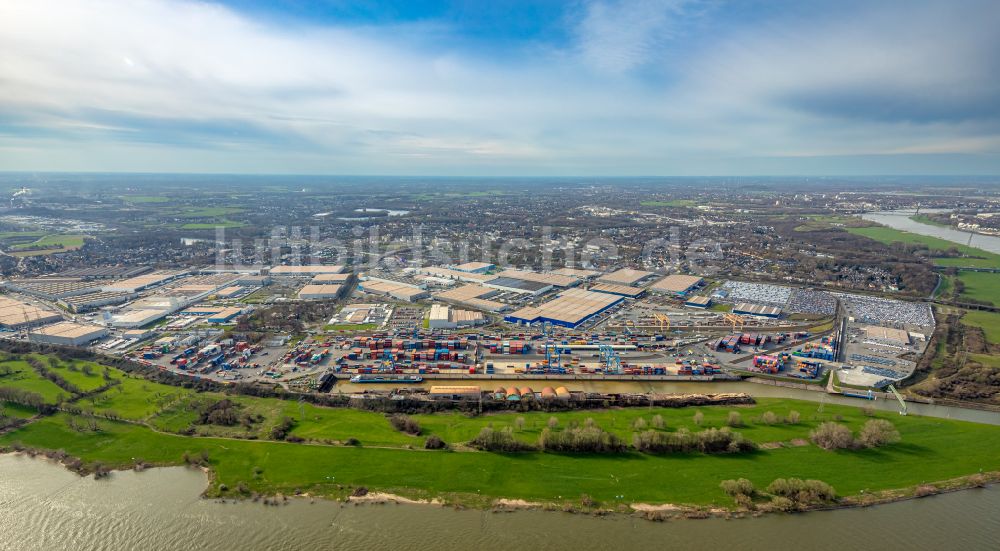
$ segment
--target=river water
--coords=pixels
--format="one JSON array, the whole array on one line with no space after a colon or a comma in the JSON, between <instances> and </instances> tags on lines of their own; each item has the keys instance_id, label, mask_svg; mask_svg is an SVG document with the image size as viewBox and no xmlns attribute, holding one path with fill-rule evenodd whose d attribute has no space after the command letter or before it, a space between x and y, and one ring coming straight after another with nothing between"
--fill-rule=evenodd
<instances>
[{"instance_id":1,"label":"river water","mask_svg":"<svg viewBox=\"0 0 1000 551\"><path fill-rule=\"evenodd\" d=\"M989 252L1000 254L1000 237L983 235L957 230L951 228L921 223L910 219L915 213L913 210L901 210L897 211L882 211L862 214L863 219L876 222L896 229L922 235L934 237L964 245L969 244L973 247L979 248ZM948 209L924 209L926 213L946 211ZM968 239L972 236L971 243Z\"/></svg>"},{"instance_id":2,"label":"river water","mask_svg":"<svg viewBox=\"0 0 1000 551\"><path fill-rule=\"evenodd\" d=\"M0 550L115 550L122 549L187 550L328 549L385 551L471 549L486 551L527 547L551 550L650 549L840 550L862 548L914 550L960 549L964 551L995 550L1000 537L1000 490L997 486L868 508L731 520L681 520L657 523L625 516L597 517L538 511L499 513L415 505L354 505L298 499L278 507L249 502L224 503L198 498L208 482L203 472L180 467L155 469L140 473L116 472L107 479L82 478L49 461L17 455L0 455Z\"/></svg>"}]
</instances>

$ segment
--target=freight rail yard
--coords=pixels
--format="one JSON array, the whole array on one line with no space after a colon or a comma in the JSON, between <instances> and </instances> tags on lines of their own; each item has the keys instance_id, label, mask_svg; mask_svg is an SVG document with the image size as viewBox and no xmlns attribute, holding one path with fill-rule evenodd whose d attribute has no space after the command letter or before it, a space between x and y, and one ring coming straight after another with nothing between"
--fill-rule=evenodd
<instances>
[{"instance_id":1,"label":"freight rail yard","mask_svg":"<svg viewBox=\"0 0 1000 551\"><path fill-rule=\"evenodd\" d=\"M607 273L594 270L564 269L546 273L498 268L485 262L409 269L400 274L373 272L352 273L342 265L276 266L242 274L187 270L97 275L83 272L7 282L3 321L8 338L92 348L102 353L125 356L176 373L223 382L261 382L305 390L328 392L396 389L429 381L490 386L489 380L620 381L727 381L750 377L825 385L828 390L882 389L909 377L935 325L929 305L868 296L731 280L708 281L698 275L676 274L664 276L641 270L621 269ZM75 311L89 296L105 303Z\"/></svg>"}]
</instances>

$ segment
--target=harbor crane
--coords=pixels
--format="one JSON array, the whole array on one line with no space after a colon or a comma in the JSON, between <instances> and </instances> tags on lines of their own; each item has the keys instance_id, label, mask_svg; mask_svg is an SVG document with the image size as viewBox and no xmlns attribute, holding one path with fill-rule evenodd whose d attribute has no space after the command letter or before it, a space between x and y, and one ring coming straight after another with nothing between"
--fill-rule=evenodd
<instances>
[{"instance_id":1,"label":"harbor crane","mask_svg":"<svg viewBox=\"0 0 1000 551\"><path fill-rule=\"evenodd\" d=\"M605 368L605 373L617 374L621 372L621 358L611 345L603 344L599 346L599 353L601 362Z\"/></svg>"},{"instance_id":2,"label":"harbor crane","mask_svg":"<svg viewBox=\"0 0 1000 551\"><path fill-rule=\"evenodd\" d=\"M737 328L738 326L741 333L744 329L746 322L745 317L731 313L727 313L724 315L724 319L732 324L733 332L737 332Z\"/></svg>"}]
</instances>

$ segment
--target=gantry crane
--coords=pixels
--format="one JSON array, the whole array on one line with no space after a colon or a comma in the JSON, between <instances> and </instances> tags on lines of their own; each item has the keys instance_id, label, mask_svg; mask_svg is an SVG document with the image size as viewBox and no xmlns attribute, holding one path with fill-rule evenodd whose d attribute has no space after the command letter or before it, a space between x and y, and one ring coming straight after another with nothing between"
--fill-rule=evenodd
<instances>
[{"instance_id":1,"label":"gantry crane","mask_svg":"<svg viewBox=\"0 0 1000 551\"><path fill-rule=\"evenodd\" d=\"M730 313L726 313L724 316L724 319L732 323L733 330L734 334L737 330L737 325L742 333L746 323L746 319L742 316Z\"/></svg>"}]
</instances>

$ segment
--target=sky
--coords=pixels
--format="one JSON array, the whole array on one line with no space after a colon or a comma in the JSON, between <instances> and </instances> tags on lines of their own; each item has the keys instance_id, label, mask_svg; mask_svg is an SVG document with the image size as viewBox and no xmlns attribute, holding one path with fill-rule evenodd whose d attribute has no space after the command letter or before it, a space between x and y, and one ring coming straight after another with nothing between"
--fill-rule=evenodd
<instances>
[{"instance_id":1,"label":"sky","mask_svg":"<svg viewBox=\"0 0 1000 551\"><path fill-rule=\"evenodd\" d=\"M552 1L474 0L388 2L376 0L1 0L0 5L0 171L188 172L485 176L1000 174L1000 3L995 0L907 1L607 0Z\"/></svg>"}]
</instances>

